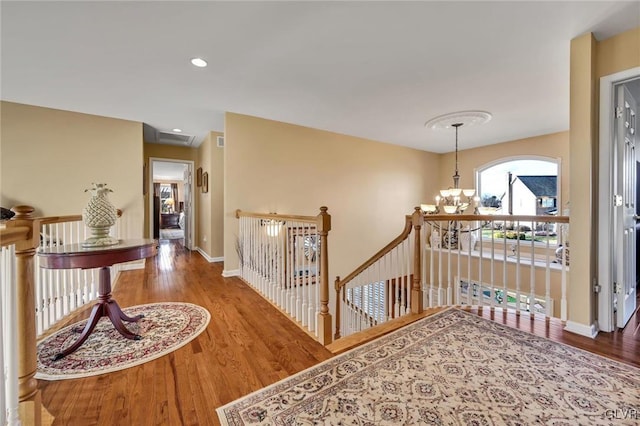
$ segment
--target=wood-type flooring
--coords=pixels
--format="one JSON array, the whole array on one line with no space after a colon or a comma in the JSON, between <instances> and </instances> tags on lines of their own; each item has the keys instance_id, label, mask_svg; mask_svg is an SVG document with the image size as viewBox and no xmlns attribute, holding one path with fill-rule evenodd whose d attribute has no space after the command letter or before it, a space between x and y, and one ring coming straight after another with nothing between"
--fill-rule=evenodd
<instances>
[{"instance_id":1,"label":"wood-type flooring","mask_svg":"<svg viewBox=\"0 0 640 426\"><path fill-rule=\"evenodd\" d=\"M148 259L144 270L122 272L112 296L124 307L163 301L189 302L203 306L211 313L211 322L205 331L187 345L167 355L139 366L108 374L73 380L39 382L43 404L55 418L54 425L219 425L215 409L220 406L330 358L332 354L311 338L239 279L221 277L222 263L207 263L200 254L184 249L178 241L163 241L155 258ZM558 321L531 320L526 316L482 309L478 314L527 331L640 366L640 332L632 333L640 323L639 313L623 332L601 333L595 340L565 332ZM66 325L89 316L86 310L67 319Z\"/></svg>"}]
</instances>

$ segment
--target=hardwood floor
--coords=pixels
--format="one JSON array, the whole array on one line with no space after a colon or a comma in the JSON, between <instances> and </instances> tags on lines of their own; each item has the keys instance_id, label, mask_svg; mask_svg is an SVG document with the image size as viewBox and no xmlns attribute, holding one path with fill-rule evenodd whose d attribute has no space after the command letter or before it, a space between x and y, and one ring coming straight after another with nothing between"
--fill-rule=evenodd
<instances>
[{"instance_id":1,"label":"hardwood floor","mask_svg":"<svg viewBox=\"0 0 640 426\"><path fill-rule=\"evenodd\" d=\"M239 279L221 277L222 263L207 263L198 253L185 250L177 241L163 241L156 258L148 260L144 271L128 271L121 274L113 296L123 307L163 301L182 301L201 305L211 312L211 321L206 330L189 344L161 358L126 370L89 378L39 383L44 405L55 418L56 425L218 425L215 408L332 357L331 353L313 340ZM527 316L482 309L473 311L480 315L524 330L613 358L640 367L640 312L636 314L624 331L601 334L592 339L564 332L559 321L532 320ZM89 316L86 310L65 322L71 323Z\"/></svg>"},{"instance_id":2,"label":"hardwood floor","mask_svg":"<svg viewBox=\"0 0 640 426\"><path fill-rule=\"evenodd\" d=\"M194 303L204 307L211 313L211 320L206 330L189 344L159 359L128 369L104 375L72 380L39 382L44 405L55 418L54 425L219 425L215 408L291 375L331 357L331 353L296 326L240 280L221 278L222 264L208 263L197 252L188 252L177 242L162 242L156 258L148 260L146 270L123 272L112 295L124 307L153 302L178 301ZM66 321L72 323L88 316L87 311Z\"/></svg>"}]
</instances>

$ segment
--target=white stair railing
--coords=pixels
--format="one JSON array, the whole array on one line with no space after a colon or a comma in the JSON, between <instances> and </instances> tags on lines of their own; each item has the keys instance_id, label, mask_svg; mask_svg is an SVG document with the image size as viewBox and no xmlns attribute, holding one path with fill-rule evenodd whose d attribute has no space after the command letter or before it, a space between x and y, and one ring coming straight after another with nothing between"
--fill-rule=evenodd
<instances>
[{"instance_id":1,"label":"white stair railing","mask_svg":"<svg viewBox=\"0 0 640 426\"><path fill-rule=\"evenodd\" d=\"M267 299L287 314L298 324L324 344L331 343L331 317L328 310L327 235L330 228L330 217L323 206L318 216L299 216L252 213L237 211L239 222L239 234L237 245L241 278Z\"/></svg>"},{"instance_id":2,"label":"white stair railing","mask_svg":"<svg viewBox=\"0 0 640 426\"><path fill-rule=\"evenodd\" d=\"M415 246L416 230L415 226L421 219L421 214L416 211L413 216L405 216L405 225L400 235L354 271L343 279L337 278L335 282L336 296L336 312L335 339L358 332L411 312L412 299L416 294L411 290L414 286L416 265Z\"/></svg>"},{"instance_id":3,"label":"white stair railing","mask_svg":"<svg viewBox=\"0 0 640 426\"><path fill-rule=\"evenodd\" d=\"M335 338L344 337L408 313L420 313L423 309L450 306L468 306L496 308L534 315L567 319L567 283L569 271L568 232L569 217L556 216L504 216L445 214L425 214L417 211L411 216L406 216L404 230L400 235L345 278L336 280L337 301Z\"/></svg>"},{"instance_id":4,"label":"white stair railing","mask_svg":"<svg viewBox=\"0 0 640 426\"><path fill-rule=\"evenodd\" d=\"M451 306L479 306L514 310L518 313L541 314L547 317L557 317L563 320L567 319L566 285L569 268L568 252L566 239L568 223L568 217L547 216L426 215L422 248L424 307Z\"/></svg>"}]
</instances>

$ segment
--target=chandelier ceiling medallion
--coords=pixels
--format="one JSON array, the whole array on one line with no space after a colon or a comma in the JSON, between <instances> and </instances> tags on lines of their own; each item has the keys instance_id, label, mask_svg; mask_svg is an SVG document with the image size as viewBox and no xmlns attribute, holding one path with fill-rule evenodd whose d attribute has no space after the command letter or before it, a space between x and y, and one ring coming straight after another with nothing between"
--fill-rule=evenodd
<instances>
[{"instance_id":1,"label":"chandelier ceiling medallion","mask_svg":"<svg viewBox=\"0 0 640 426\"><path fill-rule=\"evenodd\" d=\"M485 111L462 111L447 114L436 117L426 122L425 127L432 129L448 129L455 128L455 172L453 176L453 186L446 189L441 189L440 194L435 197L435 204L423 204L422 209L425 213L432 214L440 213L441 206L446 214L462 214L472 202L474 205L474 213L478 214L478 207L479 197L475 196L475 188L465 189L460 188L459 183L460 177L458 167L458 136L459 128L464 125L471 126L484 124L492 118L491 114Z\"/></svg>"}]
</instances>

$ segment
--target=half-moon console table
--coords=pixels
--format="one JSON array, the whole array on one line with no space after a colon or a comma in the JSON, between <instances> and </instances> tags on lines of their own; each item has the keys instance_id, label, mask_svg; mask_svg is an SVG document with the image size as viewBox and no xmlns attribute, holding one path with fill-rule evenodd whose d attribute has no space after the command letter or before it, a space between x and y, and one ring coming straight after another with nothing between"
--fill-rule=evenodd
<instances>
[{"instance_id":1,"label":"half-moon console table","mask_svg":"<svg viewBox=\"0 0 640 426\"><path fill-rule=\"evenodd\" d=\"M48 269L68 269L79 268L83 269L100 268L99 279L99 294L98 301L93 307L89 318L79 338L70 346L54 356L54 360L58 360L78 349L86 340L92 332L101 317L108 316L117 331L127 339L140 340L141 336L130 332L122 322L136 322L144 316L142 314L132 318L125 315L115 300L111 298L111 288L110 267L115 264L148 258L155 255L157 250L157 241L149 239L130 240L120 240L119 244L102 247L84 247L80 244L72 244L40 249L37 254L40 260L40 267Z\"/></svg>"}]
</instances>

